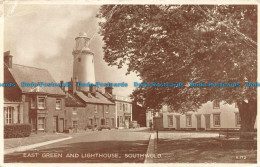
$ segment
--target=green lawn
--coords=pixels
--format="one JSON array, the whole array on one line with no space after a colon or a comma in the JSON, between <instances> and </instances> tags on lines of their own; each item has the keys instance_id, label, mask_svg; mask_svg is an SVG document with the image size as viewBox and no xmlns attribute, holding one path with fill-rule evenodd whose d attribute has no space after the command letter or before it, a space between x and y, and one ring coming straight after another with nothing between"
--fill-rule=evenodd
<instances>
[{"instance_id":1,"label":"green lawn","mask_svg":"<svg viewBox=\"0 0 260 167\"><path fill-rule=\"evenodd\" d=\"M189 137L191 138L182 138L176 139L164 138L160 139L157 148L157 153L162 155L162 159L155 159L154 162L161 163L165 162L174 163L257 163L257 152L256 148L236 148L228 147L230 148L221 147L218 141L213 138L207 138L203 137L197 138Z\"/></svg>"}]
</instances>

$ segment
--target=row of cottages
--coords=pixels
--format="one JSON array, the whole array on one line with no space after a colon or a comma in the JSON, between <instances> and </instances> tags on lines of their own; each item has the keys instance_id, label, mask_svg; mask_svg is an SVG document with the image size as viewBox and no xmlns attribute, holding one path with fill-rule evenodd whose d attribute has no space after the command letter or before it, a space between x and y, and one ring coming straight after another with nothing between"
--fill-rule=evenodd
<instances>
[{"instance_id":1,"label":"row of cottages","mask_svg":"<svg viewBox=\"0 0 260 167\"><path fill-rule=\"evenodd\" d=\"M31 124L34 131L62 132L69 129L81 129L85 130L88 128L104 126L111 128L118 128L127 127L128 122L132 120L132 112L131 101L118 99L108 87L104 93L94 87L88 91L85 91L78 88L76 82L72 82L72 86L66 92L64 88L56 87L23 87L20 82L33 83L31 82L37 83L41 82L48 83L55 83L55 81L47 70L15 64L12 63L12 57L9 51L4 53L4 83L15 83L16 86L12 87L4 87L4 123L8 124L27 123Z\"/></svg>"},{"instance_id":2,"label":"row of cottages","mask_svg":"<svg viewBox=\"0 0 260 167\"><path fill-rule=\"evenodd\" d=\"M195 112L187 112L184 114L177 113L172 110L171 107L165 105L162 109L163 117L162 115L163 129L174 129L179 130L183 129L206 130L214 130L226 128L231 129L239 129L241 124L241 120L239 114L238 108L236 104L237 103L232 104L232 105L221 102L217 100L212 101L214 102L208 102L204 104ZM256 127L256 121L255 123L255 129Z\"/></svg>"},{"instance_id":3,"label":"row of cottages","mask_svg":"<svg viewBox=\"0 0 260 167\"><path fill-rule=\"evenodd\" d=\"M71 84L73 85L66 93L65 107L66 105L65 111L66 117L67 119L65 124L65 128L68 129L76 128L79 129L87 129L98 128L102 126L106 126L110 128L116 128L116 115L115 104L107 98L99 91L95 88L91 90L96 90L94 91L83 91L76 87L77 84Z\"/></svg>"}]
</instances>

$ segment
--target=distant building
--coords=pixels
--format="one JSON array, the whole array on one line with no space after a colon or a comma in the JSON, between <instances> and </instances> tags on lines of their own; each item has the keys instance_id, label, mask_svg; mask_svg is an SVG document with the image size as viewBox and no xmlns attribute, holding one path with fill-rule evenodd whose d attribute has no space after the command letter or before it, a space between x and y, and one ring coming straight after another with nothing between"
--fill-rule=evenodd
<instances>
[{"instance_id":1,"label":"distant building","mask_svg":"<svg viewBox=\"0 0 260 167\"><path fill-rule=\"evenodd\" d=\"M171 107L167 106L168 105L163 106L162 110L163 114L163 127L166 129L174 129L178 130L183 129L206 130L226 129L227 128L232 129L236 129L240 128L241 121L238 109L235 103L231 105L227 104L224 103L217 100L212 101L214 102L208 102L204 104L195 112L187 112L183 114L178 113L171 109ZM256 121L255 123L255 129L256 127Z\"/></svg>"},{"instance_id":2,"label":"distant building","mask_svg":"<svg viewBox=\"0 0 260 167\"><path fill-rule=\"evenodd\" d=\"M65 112L65 93L58 87L24 87L20 84L23 82L28 83L37 83L41 82L48 83L55 83L55 81L47 70L38 68L20 65L12 63L12 56L10 55L10 51L4 53L4 83L15 83L15 87L4 87L4 124L27 123L31 124L33 131L56 131L63 132L64 128Z\"/></svg>"},{"instance_id":3,"label":"distant building","mask_svg":"<svg viewBox=\"0 0 260 167\"><path fill-rule=\"evenodd\" d=\"M112 91L114 89L111 87L106 87L105 90L105 96L115 103L116 121L116 127L119 128L129 128L129 124L132 120L132 101L129 97L125 97L116 95L114 95Z\"/></svg>"}]
</instances>

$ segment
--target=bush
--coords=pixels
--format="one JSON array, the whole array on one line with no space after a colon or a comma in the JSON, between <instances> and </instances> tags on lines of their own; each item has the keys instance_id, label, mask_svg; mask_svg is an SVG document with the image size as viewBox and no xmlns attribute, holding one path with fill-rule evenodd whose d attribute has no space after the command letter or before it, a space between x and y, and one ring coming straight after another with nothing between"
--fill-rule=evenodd
<instances>
[{"instance_id":1,"label":"bush","mask_svg":"<svg viewBox=\"0 0 260 167\"><path fill-rule=\"evenodd\" d=\"M31 125L29 124L10 124L8 125L4 125L4 138L15 138L26 137L30 136L31 132Z\"/></svg>"}]
</instances>

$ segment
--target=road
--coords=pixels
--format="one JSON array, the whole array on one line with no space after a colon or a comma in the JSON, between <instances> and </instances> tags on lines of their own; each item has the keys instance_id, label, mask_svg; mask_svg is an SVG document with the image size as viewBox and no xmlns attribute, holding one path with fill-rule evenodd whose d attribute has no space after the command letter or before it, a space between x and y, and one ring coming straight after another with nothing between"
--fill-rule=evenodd
<instances>
[{"instance_id":1,"label":"road","mask_svg":"<svg viewBox=\"0 0 260 167\"><path fill-rule=\"evenodd\" d=\"M15 162L46 163L109 163L117 163L128 162L143 163L145 158L139 155L141 154L145 154L147 150L150 134L151 133L145 132L141 132L130 130L106 130L104 131L97 131L79 134L72 134L72 139L36 148L35 149L22 152L18 152L10 154L5 155L4 159L5 163Z\"/></svg>"}]
</instances>

